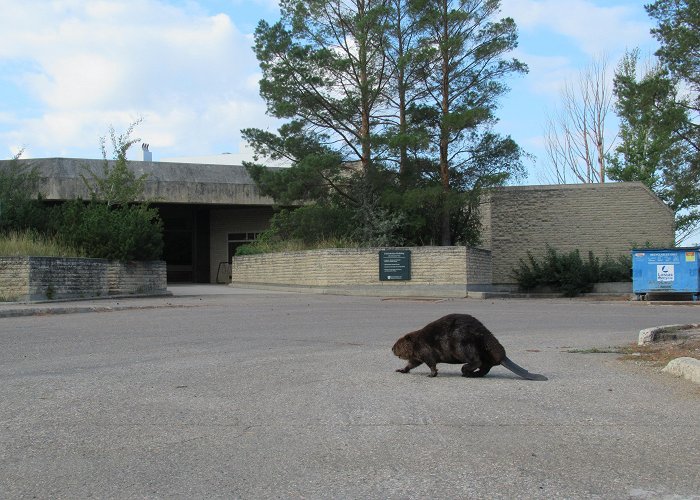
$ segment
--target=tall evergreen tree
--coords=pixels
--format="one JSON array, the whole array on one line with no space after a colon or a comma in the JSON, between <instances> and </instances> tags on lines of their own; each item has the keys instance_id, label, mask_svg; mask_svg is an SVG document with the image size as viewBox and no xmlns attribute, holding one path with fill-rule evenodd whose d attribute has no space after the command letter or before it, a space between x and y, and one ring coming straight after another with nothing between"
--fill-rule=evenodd
<instances>
[{"instance_id":1,"label":"tall evergreen tree","mask_svg":"<svg viewBox=\"0 0 700 500\"><path fill-rule=\"evenodd\" d=\"M388 0L312 1L281 0L281 20L272 25L262 20L255 31L255 50L263 75L260 85L260 93L267 103L268 113L274 117L293 120L295 125L280 132L280 138L305 138L329 147L340 154L343 161L349 162L358 161L366 173L372 167L372 128L378 119L377 115L388 80L386 65ZM264 152L274 146L278 154L291 156L294 161L294 151L255 130L248 129L244 135L255 146Z\"/></svg>"},{"instance_id":2,"label":"tall evergreen tree","mask_svg":"<svg viewBox=\"0 0 700 500\"><path fill-rule=\"evenodd\" d=\"M316 202L330 210L342 209L351 212L363 240L387 241L386 234L397 234L395 241L455 243L475 240L473 212L479 187L500 183L521 169L520 150L512 140L492 133L497 98L507 90L503 78L526 69L520 62L502 58L516 43L515 25L510 19L493 22L499 3L495 0L438 1L442 11L426 0L282 0L280 21L272 25L261 20L256 31L255 51L264 74L259 86L271 115L288 121L275 133L249 128L242 133L259 155L274 159L285 158L294 166L286 171L271 171L260 165L245 165L263 192L283 204L302 200ZM410 217L415 223L400 236L396 226ZM442 233L430 235L436 225Z\"/></svg>"},{"instance_id":3,"label":"tall evergreen tree","mask_svg":"<svg viewBox=\"0 0 700 500\"><path fill-rule=\"evenodd\" d=\"M428 98L422 104L412 109L414 120L423 122L431 132L432 157L438 171L443 194L441 221L441 244L449 245L459 238L451 228L453 212L449 199L454 193L478 192L479 188L501 183L511 175L521 170L520 151L513 139L500 137L492 132L498 100L508 89L503 80L512 74L527 72L526 65L514 59L505 59L505 55L517 46L517 30L512 18L492 20L499 10L499 0L418 0L411 5L422 27L422 78Z\"/></svg>"}]
</instances>

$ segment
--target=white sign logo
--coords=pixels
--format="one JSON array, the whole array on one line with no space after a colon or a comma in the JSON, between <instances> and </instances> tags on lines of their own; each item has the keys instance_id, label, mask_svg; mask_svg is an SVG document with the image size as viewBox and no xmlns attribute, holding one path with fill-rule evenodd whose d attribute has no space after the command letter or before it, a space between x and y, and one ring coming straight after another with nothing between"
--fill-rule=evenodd
<instances>
[{"instance_id":1,"label":"white sign logo","mask_svg":"<svg viewBox=\"0 0 700 500\"><path fill-rule=\"evenodd\" d=\"M674 282L674 265L670 264L665 264L663 265L657 265L657 281L662 282Z\"/></svg>"}]
</instances>

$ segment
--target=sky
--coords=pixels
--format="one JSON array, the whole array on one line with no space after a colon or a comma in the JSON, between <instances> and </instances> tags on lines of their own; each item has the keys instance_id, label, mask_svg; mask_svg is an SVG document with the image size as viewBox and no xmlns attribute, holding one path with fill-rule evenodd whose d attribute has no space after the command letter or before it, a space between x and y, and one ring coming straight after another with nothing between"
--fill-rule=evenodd
<instances>
[{"instance_id":1,"label":"sky","mask_svg":"<svg viewBox=\"0 0 700 500\"><path fill-rule=\"evenodd\" d=\"M249 152L240 137L241 128L256 127L275 130L279 123L265 115L266 106L258 94L259 67L252 50L254 29L260 18L274 22L280 15L276 0L0 0L0 159L10 158L22 149L24 158L55 157L101 158L100 138L108 136L111 125L120 134L136 119L142 119L133 136L149 143L154 159ZM657 44L649 32L652 24L639 0L502 0L501 15L513 17L519 29L519 45L512 55L529 65L529 73L508 80L511 91L501 101L497 131L513 137L532 157L527 160L528 175L518 183L539 185L547 176L543 136L546 120L561 100L560 92L566 81L576 81L578 73L595 57L607 59L611 75L625 50L640 46L643 56L652 54Z\"/></svg>"}]
</instances>

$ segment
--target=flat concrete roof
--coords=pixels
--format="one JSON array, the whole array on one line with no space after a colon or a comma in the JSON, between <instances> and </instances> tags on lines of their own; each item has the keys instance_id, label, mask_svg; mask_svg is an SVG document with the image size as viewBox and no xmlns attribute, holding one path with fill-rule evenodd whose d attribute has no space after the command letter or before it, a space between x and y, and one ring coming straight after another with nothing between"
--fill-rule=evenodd
<instances>
[{"instance_id":1,"label":"flat concrete roof","mask_svg":"<svg viewBox=\"0 0 700 500\"><path fill-rule=\"evenodd\" d=\"M199 164L160 162L128 161L129 168L138 176L148 174L145 189L145 196L150 200L163 203L174 203L228 205L271 205L275 202L269 197L261 196L255 184L244 167L239 165ZM35 159L19 160L21 164L34 167L38 170L41 179L40 192L47 200L64 200L76 198L89 199L89 192L81 177L89 170L99 175L103 168L103 159L51 158ZM0 161L0 169L9 164L11 160Z\"/></svg>"}]
</instances>

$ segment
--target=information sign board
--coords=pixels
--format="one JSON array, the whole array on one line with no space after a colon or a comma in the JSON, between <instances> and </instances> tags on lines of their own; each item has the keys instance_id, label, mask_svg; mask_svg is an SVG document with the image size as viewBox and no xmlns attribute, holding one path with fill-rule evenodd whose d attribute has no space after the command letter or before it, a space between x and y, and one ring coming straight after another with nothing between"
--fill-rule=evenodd
<instances>
[{"instance_id":1,"label":"information sign board","mask_svg":"<svg viewBox=\"0 0 700 500\"><path fill-rule=\"evenodd\" d=\"M383 250L379 252L379 275L380 281L388 281L411 280L411 250Z\"/></svg>"}]
</instances>

